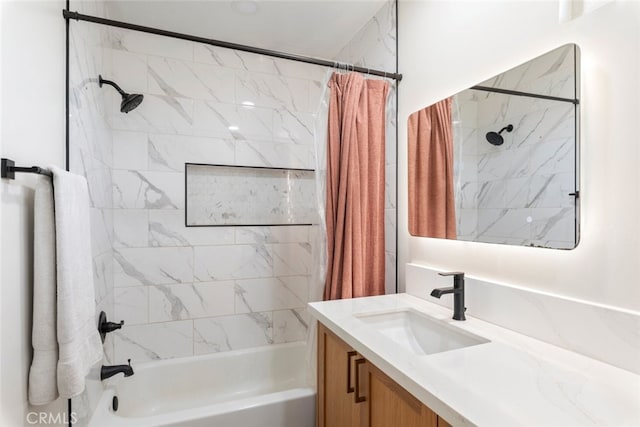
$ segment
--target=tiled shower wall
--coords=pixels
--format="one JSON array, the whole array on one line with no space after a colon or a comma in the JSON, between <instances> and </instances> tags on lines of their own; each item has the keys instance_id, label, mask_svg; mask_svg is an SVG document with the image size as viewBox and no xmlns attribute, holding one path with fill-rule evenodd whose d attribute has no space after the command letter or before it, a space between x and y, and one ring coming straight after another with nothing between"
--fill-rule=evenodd
<instances>
[{"instance_id":1,"label":"tiled shower wall","mask_svg":"<svg viewBox=\"0 0 640 427\"><path fill-rule=\"evenodd\" d=\"M457 95L454 116L454 140L456 156L456 204L459 239L485 242L565 248L573 248L576 242L575 229L575 199L568 194L575 191L575 109L572 103L472 90L466 90ZM573 47L566 47L536 60L528 67L521 66L507 72L499 79L490 79L481 86L494 86L573 99L575 95ZM511 123L515 127L511 133L503 131L504 145L492 146L485 138L486 132L499 130Z\"/></svg>"},{"instance_id":2,"label":"tiled shower wall","mask_svg":"<svg viewBox=\"0 0 640 427\"><path fill-rule=\"evenodd\" d=\"M94 287L96 300L96 323L98 311L105 311L109 316L113 315L114 290L113 285L113 211L111 170L112 166L112 134L107 118L107 92L98 86L98 75L109 68L108 58L104 58L102 44L107 32L105 27L75 21L70 26L69 63L69 167L71 172L85 176L87 180L91 206L90 213ZM96 375L90 375L84 392L73 399L72 403L78 426L86 425L91 414L97 403L97 399L103 388ZM82 13L103 16L102 3L95 1L71 2L71 8ZM105 356L107 363L114 363L113 336L107 336L104 345Z\"/></svg>"},{"instance_id":3,"label":"tiled shower wall","mask_svg":"<svg viewBox=\"0 0 640 427\"><path fill-rule=\"evenodd\" d=\"M337 56L337 60L373 69L397 73L396 0L390 0L376 14L341 50ZM386 259L385 272L385 283L386 293L396 293L397 269L396 245L397 241L397 200L396 196L397 168L397 135L396 131L397 87L395 81L389 80L390 86L388 97L386 116L385 177L385 255Z\"/></svg>"},{"instance_id":4,"label":"tiled shower wall","mask_svg":"<svg viewBox=\"0 0 640 427\"><path fill-rule=\"evenodd\" d=\"M88 183L91 207L91 236L95 294L98 311L113 314L113 231L112 210L113 204L111 195L112 139L111 132L107 119L105 91L98 86L98 74L108 66L103 55L101 43L106 34L104 27L83 23L74 23L70 28L70 60L69 77L70 81L69 136L69 163L70 171L85 176ZM100 3L82 1L73 5L82 13L101 14ZM104 347L107 360L111 360L113 356L112 338L108 337Z\"/></svg>"},{"instance_id":5,"label":"tiled shower wall","mask_svg":"<svg viewBox=\"0 0 640 427\"><path fill-rule=\"evenodd\" d=\"M185 162L287 168L314 168L313 114L319 103L326 70L320 67L122 30L111 30L105 53L112 65L110 76L128 91L144 93L145 99L139 108L127 114L118 112L119 100L113 95L109 122L113 130L113 189L115 318L125 320L125 327L115 336L115 358L120 361L130 357L136 361L195 355L306 339L308 289L312 263L311 226L271 226L185 227ZM249 168L245 183L252 179Z\"/></svg>"},{"instance_id":6,"label":"tiled shower wall","mask_svg":"<svg viewBox=\"0 0 640 427\"><path fill-rule=\"evenodd\" d=\"M113 320L125 319L125 327L108 338L106 349L111 362L120 363L131 357L134 362L207 353L306 339L307 318L304 308L308 300L314 230L311 226L185 227L185 162L289 168L314 168L313 122L328 73L326 68L128 31L73 22L72 33L86 27L85 32L72 39L72 71L76 62L77 74L72 73L71 124L71 168L88 177L93 206L94 263L96 274L96 292L101 306ZM395 6L391 1L343 50L339 59L375 68L395 71ZM387 288L395 291L395 99L388 113L386 232L387 236ZM128 114L119 113L120 96L111 87L97 88L97 74L118 83L125 91L145 94L144 103ZM87 9L84 13L103 15Z\"/></svg>"}]
</instances>

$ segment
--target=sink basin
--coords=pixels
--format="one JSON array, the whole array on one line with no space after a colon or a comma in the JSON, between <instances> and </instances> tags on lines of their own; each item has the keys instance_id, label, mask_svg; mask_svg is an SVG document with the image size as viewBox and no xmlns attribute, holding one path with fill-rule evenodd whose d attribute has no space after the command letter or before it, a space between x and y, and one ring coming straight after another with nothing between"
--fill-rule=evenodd
<instances>
[{"instance_id":1,"label":"sink basin","mask_svg":"<svg viewBox=\"0 0 640 427\"><path fill-rule=\"evenodd\" d=\"M430 317L411 309L405 309L396 311L380 313L364 313L355 315L358 319L401 346L417 355L428 355L481 344L489 342L489 340L451 326L445 322Z\"/></svg>"}]
</instances>

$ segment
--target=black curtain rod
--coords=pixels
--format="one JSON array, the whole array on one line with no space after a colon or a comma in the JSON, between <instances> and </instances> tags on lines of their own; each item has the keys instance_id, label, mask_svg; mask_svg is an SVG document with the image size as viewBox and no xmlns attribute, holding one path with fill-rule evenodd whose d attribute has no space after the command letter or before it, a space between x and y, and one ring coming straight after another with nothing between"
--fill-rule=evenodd
<instances>
[{"instance_id":1,"label":"black curtain rod","mask_svg":"<svg viewBox=\"0 0 640 427\"><path fill-rule=\"evenodd\" d=\"M245 45L211 39L144 26L87 15L81 14L77 12L69 11L63 9L63 16L67 21L71 19L78 21L84 21L131 30L179 39L221 47L274 57L328 67L348 70L387 78L394 79L398 81L402 80L402 74L386 72L338 62L276 51Z\"/></svg>"},{"instance_id":2,"label":"black curtain rod","mask_svg":"<svg viewBox=\"0 0 640 427\"><path fill-rule=\"evenodd\" d=\"M15 173L33 173L53 177L53 173L46 169L37 166L25 167L15 166L15 162L13 160L5 158L1 158L1 163L0 178L15 179Z\"/></svg>"},{"instance_id":3,"label":"black curtain rod","mask_svg":"<svg viewBox=\"0 0 640 427\"><path fill-rule=\"evenodd\" d=\"M577 99L564 98L532 93L530 93L512 90L498 88L482 86L473 86L469 89L478 90L492 92L510 95L523 96L555 101L568 102L575 104L579 104L579 100Z\"/></svg>"}]
</instances>

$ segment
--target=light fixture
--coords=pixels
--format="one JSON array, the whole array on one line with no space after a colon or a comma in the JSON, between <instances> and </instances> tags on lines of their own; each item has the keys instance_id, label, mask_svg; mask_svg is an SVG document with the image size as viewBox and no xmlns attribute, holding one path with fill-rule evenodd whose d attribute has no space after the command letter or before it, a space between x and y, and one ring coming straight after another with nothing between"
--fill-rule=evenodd
<instances>
[{"instance_id":1,"label":"light fixture","mask_svg":"<svg viewBox=\"0 0 640 427\"><path fill-rule=\"evenodd\" d=\"M255 106L255 103L250 101L243 101L242 104L244 106L250 108Z\"/></svg>"},{"instance_id":2,"label":"light fixture","mask_svg":"<svg viewBox=\"0 0 640 427\"><path fill-rule=\"evenodd\" d=\"M228 126L228 130L231 131L238 131L239 129L239 127L237 126L231 125L233 126Z\"/></svg>"}]
</instances>

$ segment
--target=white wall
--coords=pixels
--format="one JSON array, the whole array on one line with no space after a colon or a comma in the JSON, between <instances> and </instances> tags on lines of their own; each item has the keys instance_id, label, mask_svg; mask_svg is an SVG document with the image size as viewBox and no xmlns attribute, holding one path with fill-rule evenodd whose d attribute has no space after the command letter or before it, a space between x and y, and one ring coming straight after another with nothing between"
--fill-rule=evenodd
<instances>
[{"instance_id":1,"label":"white wall","mask_svg":"<svg viewBox=\"0 0 640 427\"><path fill-rule=\"evenodd\" d=\"M45 165L53 164L64 167L65 145L64 141L65 47L65 24L60 14L65 2L52 0L44 2L20 1L5 1L1 2L1 80L2 96L0 120L1 156L11 158L21 165ZM1 215L0 333L0 426L27 426L26 414L30 411L46 411L57 415L66 409L66 401L59 401L44 407L30 408L27 403L27 379L31 356L30 334L31 290L33 185L35 176L19 176L15 181L1 180Z\"/></svg>"},{"instance_id":2,"label":"white wall","mask_svg":"<svg viewBox=\"0 0 640 427\"><path fill-rule=\"evenodd\" d=\"M404 76L400 89L399 128L399 263L414 262L445 269L461 270L480 277L635 310L640 310L640 287L637 283L637 264L640 257L638 210L640 206L639 175L637 164L639 160L637 123L640 116L639 95L640 3L628 1L612 2L588 14L563 24L558 23L558 3L553 1L453 1L417 2L401 1L399 5L399 47L400 71ZM581 47L581 186L581 241L576 249L568 251L462 242L410 237L407 225L407 185L406 122L410 113L568 42L575 42Z\"/></svg>"}]
</instances>

